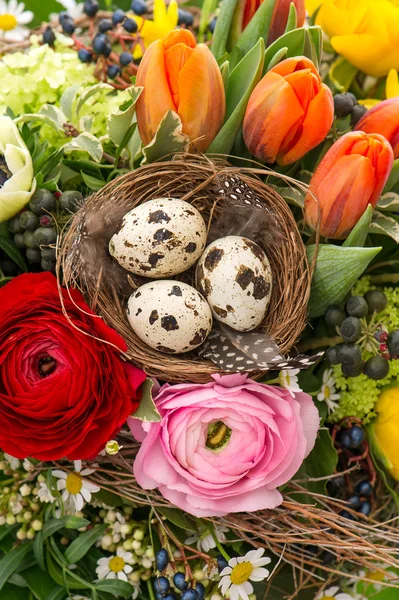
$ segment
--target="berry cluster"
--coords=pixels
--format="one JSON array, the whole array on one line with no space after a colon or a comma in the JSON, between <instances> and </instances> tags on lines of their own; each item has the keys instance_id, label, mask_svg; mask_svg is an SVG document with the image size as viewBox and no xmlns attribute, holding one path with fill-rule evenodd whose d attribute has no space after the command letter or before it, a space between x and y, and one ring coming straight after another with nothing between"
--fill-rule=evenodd
<instances>
[{"instance_id":1,"label":"berry cluster","mask_svg":"<svg viewBox=\"0 0 399 600\"><path fill-rule=\"evenodd\" d=\"M192 582L191 586L189 581L187 581L186 576L183 572L178 571L174 573L172 583L177 593L173 592L171 586L171 582L167 576L163 575L158 576L154 582L154 587L156 600L177 600L179 596L181 600L204 600L205 594L205 586L199 581ZM167 567L169 563L169 554L165 548L161 548L155 555L155 562L157 570L162 573ZM181 596L176 595L181 591Z\"/></svg>"},{"instance_id":2,"label":"berry cluster","mask_svg":"<svg viewBox=\"0 0 399 600\"><path fill-rule=\"evenodd\" d=\"M349 116L351 117L351 126L354 127L367 111L366 107L357 103L357 99L355 95L351 93L345 92L347 93L339 93L334 96L334 109L335 115L339 118L343 118Z\"/></svg>"},{"instance_id":3,"label":"berry cluster","mask_svg":"<svg viewBox=\"0 0 399 600\"><path fill-rule=\"evenodd\" d=\"M347 377L356 377L363 373L373 380L382 380L388 375L390 368L389 360L399 358L399 331L385 332L377 321L376 316L387 307L387 299L384 293L377 290L370 290L363 296L354 296L349 299L344 310L340 307L335 305L328 307L324 317L327 325L334 327L345 343L329 348L326 352L326 356L331 365L341 365L343 375ZM366 362L363 361L362 348L373 354Z\"/></svg>"},{"instance_id":4,"label":"berry cluster","mask_svg":"<svg viewBox=\"0 0 399 600\"><path fill-rule=\"evenodd\" d=\"M27 208L9 221L9 229L12 234L17 247L24 251L28 263L38 270L55 272L56 254L55 246L57 238L57 226L63 226L73 212L79 208L83 200L82 194L76 191L66 191L61 194L54 194L45 189L39 189L32 197Z\"/></svg>"}]
</instances>

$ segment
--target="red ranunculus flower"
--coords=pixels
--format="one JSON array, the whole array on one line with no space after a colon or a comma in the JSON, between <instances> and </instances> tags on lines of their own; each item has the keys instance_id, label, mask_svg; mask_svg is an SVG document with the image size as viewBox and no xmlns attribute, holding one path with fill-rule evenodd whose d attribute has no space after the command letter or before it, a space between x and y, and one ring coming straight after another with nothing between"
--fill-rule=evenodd
<instances>
[{"instance_id":1,"label":"red ranunculus flower","mask_svg":"<svg viewBox=\"0 0 399 600\"><path fill-rule=\"evenodd\" d=\"M123 361L118 350L125 351L126 345L123 339L90 310L79 291L74 289L62 291L64 306L69 318L63 313L56 278L48 273L20 275L0 290L0 449L18 458L32 457L43 460L54 460L66 457L72 460L89 458L98 454L121 427L129 415L135 412L141 394L138 389L146 377L142 371Z\"/></svg>"}]
</instances>

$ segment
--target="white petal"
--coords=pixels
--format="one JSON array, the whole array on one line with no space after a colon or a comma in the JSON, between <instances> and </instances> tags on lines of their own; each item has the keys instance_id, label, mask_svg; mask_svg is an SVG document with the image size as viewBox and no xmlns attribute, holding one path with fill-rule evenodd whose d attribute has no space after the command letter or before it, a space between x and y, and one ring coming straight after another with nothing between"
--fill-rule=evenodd
<instances>
[{"instance_id":1,"label":"white petal","mask_svg":"<svg viewBox=\"0 0 399 600\"><path fill-rule=\"evenodd\" d=\"M17 18L17 22L22 25L26 25L32 21L34 16L34 15L32 11L28 10L23 12L16 17Z\"/></svg>"},{"instance_id":2,"label":"white petal","mask_svg":"<svg viewBox=\"0 0 399 600\"><path fill-rule=\"evenodd\" d=\"M229 566L232 567L236 566L238 563L238 559L235 557L234 557L230 559L228 563Z\"/></svg>"},{"instance_id":3,"label":"white petal","mask_svg":"<svg viewBox=\"0 0 399 600\"><path fill-rule=\"evenodd\" d=\"M94 469L86 468L81 471L80 472L82 476L87 476L93 474L96 470Z\"/></svg>"},{"instance_id":4,"label":"white petal","mask_svg":"<svg viewBox=\"0 0 399 600\"><path fill-rule=\"evenodd\" d=\"M236 587L238 587L239 594L243 600L249 600L248 595L245 589L243 583Z\"/></svg>"},{"instance_id":5,"label":"white petal","mask_svg":"<svg viewBox=\"0 0 399 600\"><path fill-rule=\"evenodd\" d=\"M261 567L271 563L271 558L269 557L264 557L252 562L253 567Z\"/></svg>"},{"instance_id":6,"label":"white petal","mask_svg":"<svg viewBox=\"0 0 399 600\"><path fill-rule=\"evenodd\" d=\"M68 500L69 496L69 492L65 489L62 494L62 499L65 503Z\"/></svg>"},{"instance_id":7,"label":"white petal","mask_svg":"<svg viewBox=\"0 0 399 600\"><path fill-rule=\"evenodd\" d=\"M232 571L232 568L230 566L226 566L221 572L220 575L223 576L231 575Z\"/></svg>"},{"instance_id":8,"label":"white petal","mask_svg":"<svg viewBox=\"0 0 399 600\"><path fill-rule=\"evenodd\" d=\"M84 485L81 489L80 493L86 502L90 502L92 496L90 492Z\"/></svg>"},{"instance_id":9,"label":"white petal","mask_svg":"<svg viewBox=\"0 0 399 600\"><path fill-rule=\"evenodd\" d=\"M239 592L239 588L238 586L233 584L230 589L230 600L239 600L240 596Z\"/></svg>"},{"instance_id":10,"label":"white petal","mask_svg":"<svg viewBox=\"0 0 399 600\"><path fill-rule=\"evenodd\" d=\"M80 493L74 496L75 501L76 509L77 512L81 511L84 505L84 499L83 497Z\"/></svg>"},{"instance_id":11,"label":"white petal","mask_svg":"<svg viewBox=\"0 0 399 600\"><path fill-rule=\"evenodd\" d=\"M59 479L57 482L57 487L58 491L64 490L66 487L66 480L62 479Z\"/></svg>"},{"instance_id":12,"label":"white petal","mask_svg":"<svg viewBox=\"0 0 399 600\"><path fill-rule=\"evenodd\" d=\"M116 573L114 571L110 571L106 578L109 579L116 579L117 577Z\"/></svg>"},{"instance_id":13,"label":"white petal","mask_svg":"<svg viewBox=\"0 0 399 600\"><path fill-rule=\"evenodd\" d=\"M74 461L74 468L75 472L81 473L80 472L82 468L82 462L81 460L78 460Z\"/></svg>"},{"instance_id":14,"label":"white petal","mask_svg":"<svg viewBox=\"0 0 399 600\"><path fill-rule=\"evenodd\" d=\"M83 486L87 488L91 493L95 493L99 491L100 491L100 487L97 485L87 480L83 480Z\"/></svg>"},{"instance_id":15,"label":"white petal","mask_svg":"<svg viewBox=\"0 0 399 600\"><path fill-rule=\"evenodd\" d=\"M226 578L228 577L224 578L219 582L219 587L221 587L221 591L223 596L224 596L226 592L229 588L231 584L231 582L230 578Z\"/></svg>"},{"instance_id":16,"label":"white petal","mask_svg":"<svg viewBox=\"0 0 399 600\"><path fill-rule=\"evenodd\" d=\"M61 470L60 470L57 469L52 471L52 475L53 475L58 478L62 479L66 479L67 477L67 473Z\"/></svg>"},{"instance_id":17,"label":"white petal","mask_svg":"<svg viewBox=\"0 0 399 600\"><path fill-rule=\"evenodd\" d=\"M119 571L117 575L119 580L126 581L127 583L128 579L126 573L123 571Z\"/></svg>"},{"instance_id":18,"label":"white petal","mask_svg":"<svg viewBox=\"0 0 399 600\"><path fill-rule=\"evenodd\" d=\"M124 572L128 574L132 572L133 571L133 567L132 566L127 564L124 568Z\"/></svg>"}]
</instances>

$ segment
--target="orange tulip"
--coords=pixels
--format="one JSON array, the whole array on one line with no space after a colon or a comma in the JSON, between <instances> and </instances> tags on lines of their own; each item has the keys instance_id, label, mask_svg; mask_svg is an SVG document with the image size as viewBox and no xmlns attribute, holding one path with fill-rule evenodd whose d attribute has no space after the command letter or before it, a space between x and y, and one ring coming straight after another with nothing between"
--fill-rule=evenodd
<instances>
[{"instance_id":1,"label":"orange tulip","mask_svg":"<svg viewBox=\"0 0 399 600\"><path fill-rule=\"evenodd\" d=\"M395 159L399 157L399 96L398 96L379 103L370 109L360 120L357 124L355 129L363 131L367 133L377 133L384 136L389 142L393 149Z\"/></svg>"},{"instance_id":2,"label":"orange tulip","mask_svg":"<svg viewBox=\"0 0 399 600\"><path fill-rule=\"evenodd\" d=\"M204 44L197 45L194 36L189 30L179 29L171 32L162 40L154 41L147 49L137 71L136 85L145 88L136 104L137 123L142 141L146 146L152 139L160 123L167 111L172 110L180 116L185 134L189 136L193 146L199 151L205 151L213 140L223 123L225 112L225 96L223 83L220 71L216 61L208 47Z\"/></svg>"},{"instance_id":3,"label":"orange tulip","mask_svg":"<svg viewBox=\"0 0 399 600\"><path fill-rule=\"evenodd\" d=\"M342 239L346 237L365 211L369 203L375 207L392 168L393 160L393 151L387 140L379 134L367 134L363 132L350 132L341 137L330 149L319 164L311 180L308 192L305 199L305 220L312 228L316 228L320 215L320 232L322 236L334 239Z\"/></svg>"},{"instance_id":4,"label":"orange tulip","mask_svg":"<svg viewBox=\"0 0 399 600\"><path fill-rule=\"evenodd\" d=\"M287 165L301 158L310 150L324 140L332 124L334 116L333 98L330 89L322 82L314 64L307 57L297 57L284 60L271 69L256 86L248 102L243 125L244 142L252 154L262 161L269 163L277 162L281 165Z\"/></svg>"},{"instance_id":5,"label":"orange tulip","mask_svg":"<svg viewBox=\"0 0 399 600\"><path fill-rule=\"evenodd\" d=\"M294 4L297 12L297 26L302 27L305 21L306 15L305 0L276 0L275 3L270 27L268 35L267 45L269 45L281 36L285 31L289 14L291 2ZM246 0L244 7L242 25L242 30L246 27L256 12L263 0Z\"/></svg>"}]
</instances>

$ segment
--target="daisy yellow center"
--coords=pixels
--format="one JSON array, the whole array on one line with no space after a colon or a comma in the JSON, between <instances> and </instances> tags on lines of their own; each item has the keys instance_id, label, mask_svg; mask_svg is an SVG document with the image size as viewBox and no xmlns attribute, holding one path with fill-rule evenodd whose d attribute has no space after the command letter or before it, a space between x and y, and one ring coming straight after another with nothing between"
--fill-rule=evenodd
<instances>
[{"instance_id":1,"label":"daisy yellow center","mask_svg":"<svg viewBox=\"0 0 399 600\"><path fill-rule=\"evenodd\" d=\"M320 599L323 600L337 600L332 596L324 596Z\"/></svg>"},{"instance_id":2,"label":"daisy yellow center","mask_svg":"<svg viewBox=\"0 0 399 600\"><path fill-rule=\"evenodd\" d=\"M4 14L0 15L0 29L4 31L10 31L14 29L17 25L17 20L15 16L11 14Z\"/></svg>"},{"instance_id":3,"label":"daisy yellow center","mask_svg":"<svg viewBox=\"0 0 399 600\"><path fill-rule=\"evenodd\" d=\"M239 585L249 580L253 570L253 566L250 562L246 561L238 564L232 568L232 572L230 576L232 584Z\"/></svg>"},{"instance_id":4,"label":"daisy yellow center","mask_svg":"<svg viewBox=\"0 0 399 600\"><path fill-rule=\"evenodd\" d=\"M211 450L219 450L223 448L228 442L230 438L232 431L230 428L221 421L216 421L218 422L211 423L208 428L206 443L206 447Z\"/></svg>"},{"instance_id":5,"label":"daisy yellow center","mask_svg":"<svg viewBox=\"0 0 399 600\"><path fill-rule=\"evenodd\" d=\"M66 490L72 495L76 495L81 491L82 487L82 478L80 474L76 472L75 472L68 474L68 475L66 479Z\"/></svg>"},{"instance_id":6,"label":"daisy yellow center","mask_svg":"<svg viewBox=\"0 0 399 600\"><path fill-rule=\"evenodd\" d=\"M368 579L370 579L376 582L380 582L384 581L385 577L385 573L382 571L367 571L365 577Z\"/></svg>"},{"instance_id":7,"label":"daisy yellow center","mask_svg":"<svg viewBox=\"0 0 399 600\"><path fill-rule=\"evenodd\" d=\"M323 392L326 399L329 399L331 395L331 392L329 386L324 386L324 388ZM328 597L326 597L327 599L328 600Z\"/></svg>"},{"instance_id":8,"label":"daisy yellow center","mask_svg":"<svg viewBox=\"0 0 399 600\"><path fill-rule=\"evenodd\" d=\"M124 567L125 567L125 563L124 559L118 556L114 556L109 562L109 566L110 570L116 573L123 571Z\"/></svg>"}]
</instances>

